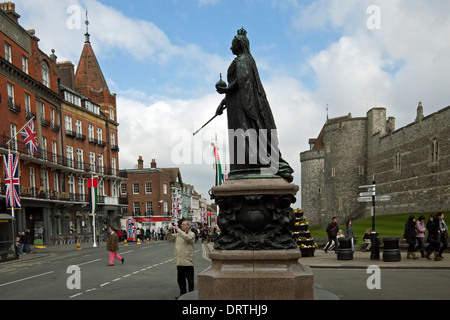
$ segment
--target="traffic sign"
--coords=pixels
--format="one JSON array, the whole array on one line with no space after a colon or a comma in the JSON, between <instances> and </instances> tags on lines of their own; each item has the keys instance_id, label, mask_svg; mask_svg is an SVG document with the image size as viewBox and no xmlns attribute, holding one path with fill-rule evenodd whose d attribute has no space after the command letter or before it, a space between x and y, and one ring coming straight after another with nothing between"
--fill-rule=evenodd
<instances>
[{"instance_id":1,"label":"traffic sign","mask_svg":"<svg viewBox=\"0 0 450 320\"><path fill-rule=\"evenodd\" d=\"M360 188L375 188L376 186L376 184L371 184L373 185L364 185L358 187Z\"/></svg>"},{"instance_id":2,"label":"traffic sign","mask_svg":"<svg viewBox=\"0 0 450 320\"><path fill-rule=\"evenodd\" d=\"M384 195L382 196L375 196L375 200L376 202L380 201L384 202L389 201L391 201L392 197L393 196L388 195ZM361 196L357 198L358 203L359 202L372 202L372 196Z\"/></svg>"},{"instance_id":3,"label":"traffic sign","mask_svg":"<svg viewBox=\"0 0 450 320\"><path fill-rule=\"evenodd\" d=\"M391 201L392 197L391 195L383 195L381 196L377 196L375 197L375 201Z\"/></svg>"},{"instance_id":4,"label":"traffic sign","mask_svg":"<svg viewBox=\"0 0 450 320\"><path fill-rule=\"evenodd\" d=\"M359 196L362 197L370 196L374 196L377 194L374 192L363 192L359 193Z\"/></svg>"},{"instance_id":5,"label":"traffic sign","mask_svg":"<svg viewBox=\"0 0 450 320\"><path fill-rule=\"evenodd\" d=\"M372 197L367 196L365 197L358 197L357 200L359 202L372 202Z\"/></svg>"}]
</instances>

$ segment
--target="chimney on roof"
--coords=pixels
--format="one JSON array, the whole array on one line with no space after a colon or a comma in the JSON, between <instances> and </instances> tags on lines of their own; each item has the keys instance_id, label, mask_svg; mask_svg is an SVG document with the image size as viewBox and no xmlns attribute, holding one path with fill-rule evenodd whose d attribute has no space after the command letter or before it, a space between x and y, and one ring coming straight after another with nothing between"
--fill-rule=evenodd
<instances>
[{"instance_id":1,"label":"chimney on roof","mask_svg":"<svg viewBox=\"0 0 450 320\"><path fill-rule=\"evenodd\" d=\"M73 90L75 90L74 81L74 74L75 76L74 68L74 64L70 61L64 61L62 62L58 62L57 65L60 74L61 84Z\"/></svg>"},{"instance_id":2,"label":"chimney on roof","mask_svg":"<svg viewBox=\"0 0 450 320\"><path fill-rule=\"evenodd\" d=\"M0 3L0 10L4 11L9 17L17 23L18 23L18 19L20 18L20 15L15 12L15 4L11 2L2 2L4 3Z\"/></svg>"},{"instance_id":3,"label":"chimney on roof","mask_svg":"<svg viewBox=\"0 0 450 320\"><path fill-rule=\"evenodd\" d=\"M143 165L144 161L143 162L142 156L139 156L138 163L138 169L143 169Z\"/></svg>"},{"instance_id":4,"label":"chimney on roof","mask_svg":"<svg viewBox=\"0 0 450 320\"><path fill-rule=\"evenodd\" d=\"M156 163L155 159L152 159L151 166L152 169L156 169L157 166Z\"/></svg>"}]
</instances>

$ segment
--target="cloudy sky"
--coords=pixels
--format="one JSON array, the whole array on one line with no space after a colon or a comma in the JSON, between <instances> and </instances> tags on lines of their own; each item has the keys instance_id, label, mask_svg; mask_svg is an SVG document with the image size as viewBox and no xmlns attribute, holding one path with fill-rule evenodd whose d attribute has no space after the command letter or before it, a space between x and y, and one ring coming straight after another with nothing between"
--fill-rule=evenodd
<instances>
[{"instance_id":1,"label":"cloudy sky","mask_svg":"<svg viewBox=\"0 0 450 320\"><path fill-rule=\"evenodd\" d=\"M353 118L363 116L374 106L386 106L388 116L396 117L396 129L414 121L418 102L423 101L425 116L450 104L448 85L450 81L450 19L450 2L439 0L313 0L128 0L15 0L16 10L21 16L19 22L26 29L35 29L41 49L49 55L54 48L59 61L70 60L77 65L84 42L85 24L85 11L88 11L91 42L111 91L117 94L118 119L119 123L120 168L133 168L141 155L147 168L154 157L160 167L180 167L184 182L191 184L208 199L207 192L215 184L211 143L217 135L221 152L226 152L226 115L215 119L206 130L193 137L192 133L212 116L222 97L215 92L214 86L221 73L225 75L233 57L229 49L233 37L242 25L247 31L251 46L279 131L281 153L295 170L294 183L301 185L299 153L308 149L308 139L318 135L327 117L327 104L329 118L352 114ZM227 154L221 154L222 162L226 162ZM300 192L296 206L300 206Z\"/></svg>"}]
</instances>

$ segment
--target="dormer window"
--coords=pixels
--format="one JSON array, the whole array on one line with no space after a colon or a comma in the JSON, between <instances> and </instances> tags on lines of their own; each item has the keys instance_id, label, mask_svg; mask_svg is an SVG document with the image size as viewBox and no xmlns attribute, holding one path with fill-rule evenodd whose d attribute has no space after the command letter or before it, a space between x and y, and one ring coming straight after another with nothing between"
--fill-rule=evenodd
<instances>
[{"instance_id":1,"label":"dormer window","mask_svg":"<svg viewBox=\"0 0 450 320\"><path fill-rule=\"evenodd\" d=\"M50 87L50 75L49 68L46 62L44 61L43 61L41 66L42 72L42 82L46 87Z\"/></svg>"}]
</instances>

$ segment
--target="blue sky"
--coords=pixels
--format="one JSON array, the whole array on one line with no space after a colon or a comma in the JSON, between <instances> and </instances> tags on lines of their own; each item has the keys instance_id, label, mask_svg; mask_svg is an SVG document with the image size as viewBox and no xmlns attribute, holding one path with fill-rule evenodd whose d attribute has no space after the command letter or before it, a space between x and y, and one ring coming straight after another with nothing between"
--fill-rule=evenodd
<instances>
[{"instance_id":1,"label":"blue sky","mask_svg":"<svg viewBox=\"0 0 450 320\"><path fill-rule=\"evenodd\" d=\"M255 57L260 56L265 58L272 68L295 68L300 69L300 64L310 53L326 45L336 35L332 32L318 33L314 36L303 36L298 33L293 33L288 26L291 18L287 9L277 7L268 1L234 1L206 3L202 5L196 1L152 1L136 4L135 0L124 6L119 1L107 1L103 3L119 8L129 18L152 22L165 33L173 45L182 47L188 44L194 44L207 54L218 55L225 60L233 58L229 48L232 37L236 34L236 30L242 26L248 30L252 45L252 52ZM165 87L169 84L184 89L179 93L184 97L191 94L191 90L197 91L199 87L208 85L207 81L213 83L218 74L213 77L198 79L196 74L195 65L185 65L186 61L182 59L170 60L170 65L154 63L134 64L138 70L132 69L140 81L134 81L134 88L153 94L166 94ZM120 52L107 56L103 61L105 68L111 70L110 76L115 82L122 79L123 83L117 82L118 89L127 87L127 79L121 77L123 70L114 68L117 60L123 57ZM95 16L91 16L91 31L94 45L95 43ZM310 77L303 75L307 87L313 87L315 81ZM264 76L265 70L261 68L260 73ZM179 96L171 92L171 97ZM227 71L217 69L218 73ZM144 78L143 70L147 71Z\"/></svg>"},{"instance_id":2,"label":"blue sky","mask_svg":"<svg viewBox=\"0 0 450 320\"><path fill-rule=\"evenodd\" d=\"M54 48L59 61L70 60L77 65L84 41L84 15L86 9L89 15L91 42L111 91L117 94L120 155L120 168L133 168L141 155L147 167L154 157L160 167L180 166L184 182L194 185L207 199L207 192L214 182L210 144L217 133L224 163L227 157L225 140L226 116L218 118L194 140L191 134L212 116L221 98L215 91L214 85L221 73L225 75L233 57L229 49L233 37L242 25L248 32L252 53L256 61L279 130L281 152L295 170L295 184L301 184L299 153L308 149L308 139L318 135L326 119L326 104L331 118L350 114L354 117L364 116L374 106L386 106L388 116L396 117L396 129L414 121L418 102L423 101L425 116L449 105L450 44L447 40L450 33L450 2L437 0L318 0L312 1L290 0L160 0L145 1L91 0L16 0L16 10L21 16L19 21L24 28L36 30L41 50L49 54Z\"/></svg>"}]
</instances>

